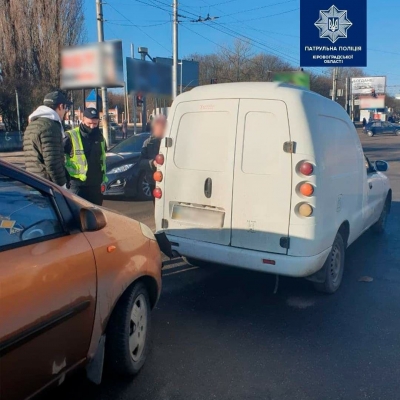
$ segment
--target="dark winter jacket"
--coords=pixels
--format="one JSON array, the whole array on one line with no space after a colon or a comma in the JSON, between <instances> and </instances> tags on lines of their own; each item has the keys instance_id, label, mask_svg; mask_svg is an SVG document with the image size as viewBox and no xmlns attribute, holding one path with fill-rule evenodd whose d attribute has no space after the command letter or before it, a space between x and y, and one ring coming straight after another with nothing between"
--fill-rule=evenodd
<instances>
[{"instance_id":1,"label":"dark winter jacket","mask_svg":"<svg viewBox=\"0 0 400 400\"><path fill-rule=\"evenodd\" d=\"M85 155L87 160L88 166L86 181L83 181L69 177L71 186L100 186L103 182L102 159L102 151L101 142L104 142L104 138L99 128L89 131L84 124L80 124L80 132ZM64 153L72 156L72 150L73 150L70 136L67 131L64 140Z\"/></svg>"},{"instance_id":2,"label":"dark winter jacket","mask_svg":"<svg viewBox=\"0 0 400 400\"><path fill-rule=\"evenodd\" d=\"M146 176L147 180L150 184L154 184L153 173L155 172L156 168L153 163L154 160L157 154L159 154L161 139L152 136L144 142L141 152L141 156L140 158L139 165L140 169L146 172Z\"/></svg>"},{"instance_id":3,"label":"dark winter jacket","mask_svg":"<svg viewBox=\"0 0 400 400\"><path fill-rule=\"evenodd\" d=\"M62 139L63 131L61 123L58 116L55 111L48 107L44 106L40 106L30 117L30 122L24 133L24 146L25 166L27 171L33 173L51 181L61 186L66 185L66 177L65 162Z\"/></svg>"}]
</instances>

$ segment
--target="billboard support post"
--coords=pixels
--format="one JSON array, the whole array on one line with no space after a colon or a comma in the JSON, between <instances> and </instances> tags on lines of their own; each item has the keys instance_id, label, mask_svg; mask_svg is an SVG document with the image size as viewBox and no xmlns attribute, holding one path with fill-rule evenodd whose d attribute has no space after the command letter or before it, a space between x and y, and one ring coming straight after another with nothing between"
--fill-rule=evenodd
<instances>
[{"instance_id":1,"label":"billboard support post","mask_svg":"<svg viewBox=\"0 0 400 400\"><path fill-rule=\"evenodd\" d=\"M137 112L136 101L136 97L135 92L132 92L132 99L133 117L134 131L134 135L138 134L137 133ZM131 43L131 58L134 59L134 45L135 44ZM129 106L129 103L128 104Z\"/></svg>"},{"instance_id":2,"label":"billboard support post","mask_svg":"<svg viewBox=\"0 0 400 400\"><path fill-rule=\"evenodd\" d=\"M71 126L73 127L71 128L75 128L75 114L74 101L73 90L71 90L71 100L72 104L70 114L69 113L70 117L70 118L72 122ZM72 120L71 117L71 112L72 114Z\"/></svg>"}]
</instances>

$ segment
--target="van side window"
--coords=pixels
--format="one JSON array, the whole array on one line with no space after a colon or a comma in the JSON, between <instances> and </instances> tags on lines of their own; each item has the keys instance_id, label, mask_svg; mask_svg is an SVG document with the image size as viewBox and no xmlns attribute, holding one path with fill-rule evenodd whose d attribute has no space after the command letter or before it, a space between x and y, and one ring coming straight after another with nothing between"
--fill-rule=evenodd
<instances>
[{"instance_id":1,"label":"van side window","mask_svg":"<svg viewBox=\"0 0 400 400\"><path fill-rule=\"evenodd\" d=\"M181 169L220 172L226 171L229 167L229 147L227 143L235 133L231 128L231 121L233 118L230 113L221 111L222 112L190 112L183 115L179 123L175 147L174 160L176 166Z\"/></svg>"},{"instance_id":2,"label":"van side window","mask_svg":"<svg viewBox=\"0 0 400 400\"><path fill-rule=\"evenodd\" d=\"M279 122L275 114L267 112L247 112L245 120L244 140L242 162L242 172L249 174L266 175L273 174L279 165L279 157L281 153L282 141L281 135L279 135Z\"/></svg>"}]
</instances>

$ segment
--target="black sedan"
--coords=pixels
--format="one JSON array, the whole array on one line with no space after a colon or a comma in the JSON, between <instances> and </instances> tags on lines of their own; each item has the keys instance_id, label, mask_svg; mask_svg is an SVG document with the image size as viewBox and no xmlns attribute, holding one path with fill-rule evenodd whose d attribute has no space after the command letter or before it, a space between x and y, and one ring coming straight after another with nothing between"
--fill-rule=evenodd
<instances>
[{"instance_id":1,"label":"black sedan","mask_svg":"<svg viewBox=\"0 0 400 400\"><path fill-rule=\"evenodd\" d=\"M381 134L391 134L400 135L400 125L384 121L373 121L369 123L363 128L364 133L368 135L370 137Z\"/></svg>"},{"instance_id":2,"label":"black sedan","mask_svg":"<svg viewBox=\"0 0 400 400\"><path fill-rule=\"evenodd\" d=\"M140 158L140 154L144 141L150 136L149 132L132 136L116 145L107 152L107 174L108 180L103 194L106 196L116 196L133 197L139 200L148 200L152 199L150 186L146 179L145 172L140 169L138 163Z\"/></svg>"}]
</instances>

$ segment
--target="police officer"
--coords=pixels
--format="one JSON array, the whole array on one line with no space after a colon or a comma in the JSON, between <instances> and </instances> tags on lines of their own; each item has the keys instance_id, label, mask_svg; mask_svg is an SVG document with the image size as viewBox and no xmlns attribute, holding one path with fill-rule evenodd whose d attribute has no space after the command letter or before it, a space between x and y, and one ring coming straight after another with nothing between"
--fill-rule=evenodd
<instances>
[{"instance_id":1,"label":"police officer","mask_svg":"<svg viewBox=\"0 0 400 400\"><path fill-rule=\"evenodd\" d=\"M102 205L103 199L101 188L102 183L107 181L106 174L106 144L103 135L99 128L99 116L98 111L94 108L86 108L83 114L83 120L79 127L66 132L66 136L64 140L64 152L66 156L66 169L69 175L70 181L69 183L71 192L97 205Z\"/></svg>"}]
</instances>

